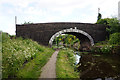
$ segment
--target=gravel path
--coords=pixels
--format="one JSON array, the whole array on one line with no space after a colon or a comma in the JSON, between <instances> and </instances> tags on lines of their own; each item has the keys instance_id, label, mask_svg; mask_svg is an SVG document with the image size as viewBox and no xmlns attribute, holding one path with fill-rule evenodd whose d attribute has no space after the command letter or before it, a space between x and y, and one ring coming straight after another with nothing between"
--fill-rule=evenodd
<instances>
[{"instance_id":1,"label":"gravel path","mask_svg":"<svg viewBox=\"0 0 120 80\"><path fill-rule=\"evenodd\" d=\"M57 55L59 51L60 50L56 50L51 57L47 63L42 69L42 70L40 78L56 78L56 65Z\"/></svg>"}]
</instances>

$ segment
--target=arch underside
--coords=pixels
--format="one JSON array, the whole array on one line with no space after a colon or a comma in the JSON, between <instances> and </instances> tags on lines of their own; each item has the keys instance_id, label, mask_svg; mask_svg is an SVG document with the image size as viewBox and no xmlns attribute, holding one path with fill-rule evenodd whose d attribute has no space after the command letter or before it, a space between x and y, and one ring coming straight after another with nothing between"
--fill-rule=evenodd
<instances>
[{"instance_id":1,"label":"arch underside","mask_svg":"<svg viewBox=\"0 0 120 80\"><path fill-rule=\"evenodd\" d=\"M74 29L70 28L71 29L65 29L60 31L56 33L51 37L49 41L49 45L52 46L54 39L58 36L62 34L69 33L74 33L81 34L89 39L91 46L95 45L94 44L94 41L92 37L87 33L83 31L78 29Z\"/></svg>"}]
</instances>

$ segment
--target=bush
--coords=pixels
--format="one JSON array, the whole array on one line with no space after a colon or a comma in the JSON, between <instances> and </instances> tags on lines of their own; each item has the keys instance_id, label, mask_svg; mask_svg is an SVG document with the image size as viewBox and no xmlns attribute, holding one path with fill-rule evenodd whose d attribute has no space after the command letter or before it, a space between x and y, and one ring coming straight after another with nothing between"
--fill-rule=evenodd
<instances>
[{"instance_id":1,"label":"bush","mask_svg":"<svg viewBox=\"0 0 120 80\"><path fill-rule=\"evenodd\" d=\"M114 33L110 35L109 43L111 44L115 44L120 45L120 33Z\"/></svg>"}]
</instances>

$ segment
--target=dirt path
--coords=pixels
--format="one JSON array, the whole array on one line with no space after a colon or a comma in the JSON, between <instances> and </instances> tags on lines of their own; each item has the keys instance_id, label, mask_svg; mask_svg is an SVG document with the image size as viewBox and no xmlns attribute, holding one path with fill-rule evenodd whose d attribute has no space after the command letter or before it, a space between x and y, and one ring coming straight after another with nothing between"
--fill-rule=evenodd
<instances>
[{"instance_id":1,"label":"dirt path","mask_svg":"<svg viewBox=\"0 0 120 80\"><path fill-rule=\"evenodd\" d=\"M56 65L57 55L59 51L60 50L56 50L51 57L47 63L42 69L42 70L40 78L56 78Z\"/></svg>"}]
</instances>

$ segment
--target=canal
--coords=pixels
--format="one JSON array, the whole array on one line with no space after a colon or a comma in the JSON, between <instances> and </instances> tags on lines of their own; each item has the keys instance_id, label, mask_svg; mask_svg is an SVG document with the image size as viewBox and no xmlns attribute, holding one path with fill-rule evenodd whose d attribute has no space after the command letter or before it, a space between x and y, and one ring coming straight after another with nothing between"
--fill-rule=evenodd
<instances>
[{"instance_id":1,"label":"canal","mask_svg":"<svg viewBox=\"0 0 120 80\"><path fill-rule=\"evenodd\" d=\"M83 80L85 79L86 80L86 78L92 80L119 80L120 78L120 56L115 54L103 54L91 53L83 52L75 51L74 54L75 52L76 60L76 65L78 65L78 67L77 68L80 73L80 78Z\"/></svg>"}]
</instances>

